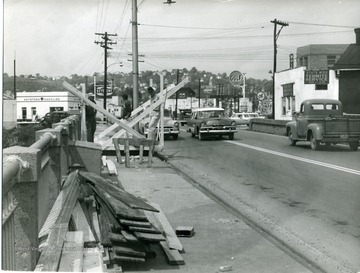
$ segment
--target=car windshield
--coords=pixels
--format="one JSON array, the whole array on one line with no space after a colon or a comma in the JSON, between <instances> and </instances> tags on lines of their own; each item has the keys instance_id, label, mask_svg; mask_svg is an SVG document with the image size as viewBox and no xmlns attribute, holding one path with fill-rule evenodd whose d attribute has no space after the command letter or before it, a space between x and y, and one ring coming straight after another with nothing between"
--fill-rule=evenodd
<instances>
[{"instance_id":1,"label":"car windshield","mask_svg":"<svg viewBox=\"0 0 360 273\"><path fill-rule=\"evenodd\" d=\"M199 112L198 116L201 118L215 118L224 117L224 111L222 110L212 110L210 111L205 111Z\"/></svg>"}]
</instances>

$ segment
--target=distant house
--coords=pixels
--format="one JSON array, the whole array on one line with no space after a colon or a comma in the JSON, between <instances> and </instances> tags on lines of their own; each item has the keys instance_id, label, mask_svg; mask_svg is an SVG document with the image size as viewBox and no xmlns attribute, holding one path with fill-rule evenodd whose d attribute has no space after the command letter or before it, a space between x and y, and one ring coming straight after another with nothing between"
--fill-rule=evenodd
<instances>
[{"instance_id":1,"label":"distant house","mask_svg":"<svg viewBox=\"0 0 360 273\"><path fill-rule=\"evenodd\" d=\"M360 28L358 28L353 31L355 31L356 39L356 43L349 45L346 50L341 56L338 61L334 64L333 68L336 72L336 74L339 80L339 100L343 103L344 111L347 113L360 114Z\"/></svg>"}]
</instances>

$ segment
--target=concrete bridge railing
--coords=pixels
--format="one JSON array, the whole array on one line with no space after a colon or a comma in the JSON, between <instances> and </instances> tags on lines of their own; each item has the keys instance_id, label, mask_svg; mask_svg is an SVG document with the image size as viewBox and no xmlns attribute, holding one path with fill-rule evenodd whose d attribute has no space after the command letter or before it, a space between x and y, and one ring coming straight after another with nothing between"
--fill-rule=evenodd
<instances>
[{"instance_id":1,"label":"concrete bridge railing","mask_svg":"<svg viewBox=\"0 0 360 273\"><path fill-rule=\"evenodd\" d=\"M39 243L38 234L48 215L61 189L62 183L72 165L80 164L86 169L100 173L100 167L101 149L100 145L80 141L81 125L79 116L75 115L67 118L56 124L52 128L36 131L36 142L29 147L15 146L3 149L3 180L2 203L2 270L27 271L34 270L39 254Z\"/></svg>"}]
</instances>

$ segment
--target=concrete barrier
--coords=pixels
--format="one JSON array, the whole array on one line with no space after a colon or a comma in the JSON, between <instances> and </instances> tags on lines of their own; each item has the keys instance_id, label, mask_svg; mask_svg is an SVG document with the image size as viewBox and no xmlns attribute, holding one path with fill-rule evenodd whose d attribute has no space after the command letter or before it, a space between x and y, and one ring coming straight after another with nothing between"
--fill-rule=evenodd
<instances>
[{"instance_id":1,"label":"concrete barrier","mask_svg":"<svg viewBox=\"0 0 360 273\"><path fill-rule=\"evenodd\" d=\"M253 131L266 133L280 135L286 135L286 124L290 121L284 120L263 119L257 119L255 118L250 120L249 126L249 130Z\"/></svg>"},{"instance_id":2,"label":"concrete barrier","mask_svg":"<svg viewBox=\"0 0 360 273\"><path fill-rule=\"evenodd\" d=\"M16 271L34 271L39 254L39 243L38 234L48 215L61 189L62 183L72 165L81 165L87 170L100 174L101 168L101 147L93 143L79 141L80 135L80 128L79 116L71 116L50 128L42 130L36 132L36 142L29 147L13 146L3 150L3 171L2 212L3 216L2 229L3 248L2 255L2 269Z\"/></svg>"}]
</instances>

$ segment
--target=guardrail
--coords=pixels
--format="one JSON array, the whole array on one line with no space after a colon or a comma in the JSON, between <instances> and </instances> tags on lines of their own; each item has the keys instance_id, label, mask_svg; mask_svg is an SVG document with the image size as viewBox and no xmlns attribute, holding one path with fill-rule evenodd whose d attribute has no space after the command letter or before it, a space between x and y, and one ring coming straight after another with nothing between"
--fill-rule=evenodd
<instances>
[{"instance_id":1,"label":"guardrail","mask_svg":"<svg viewBox=\"0 0 360 273\"><path fill-rule=\"evenodd\" d=\"M38 233L54 203L61 188L61 184L69 169L71 163L71 157L69 151L69 145L74 142L80 139L80 123L79 116L74 115L67 118L58 123L53 125L53 128L41 130L36 132L36 142L29 147L15 146L7 148L3 150L3 175L2 208L2 270L25 271L34 270L39 254L38 245L39 247Z\"/></svg>"}]
</instances>

